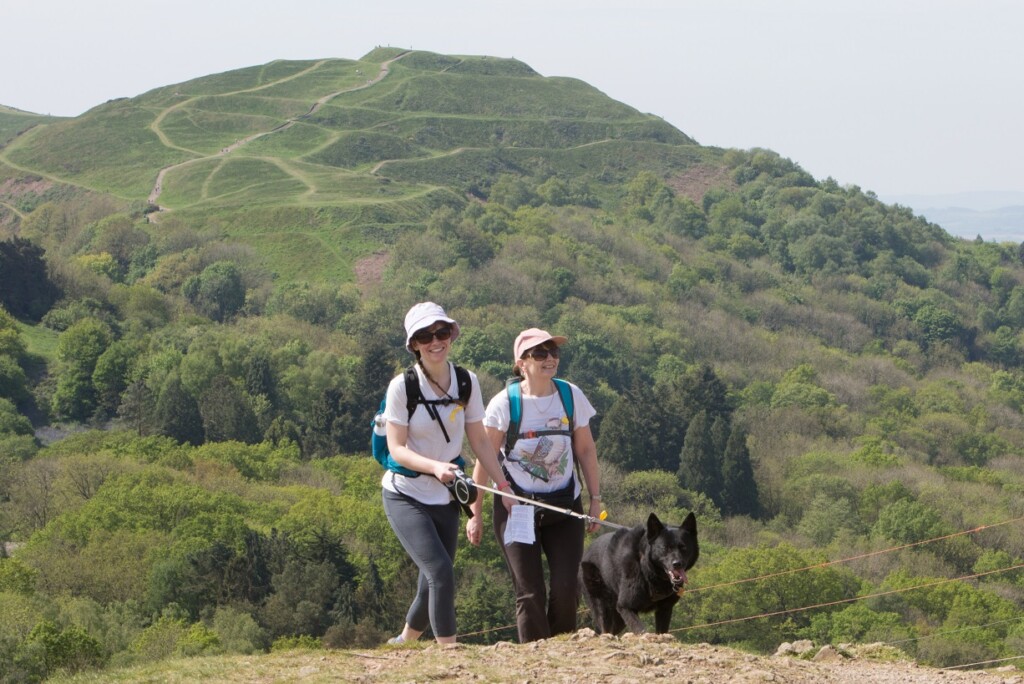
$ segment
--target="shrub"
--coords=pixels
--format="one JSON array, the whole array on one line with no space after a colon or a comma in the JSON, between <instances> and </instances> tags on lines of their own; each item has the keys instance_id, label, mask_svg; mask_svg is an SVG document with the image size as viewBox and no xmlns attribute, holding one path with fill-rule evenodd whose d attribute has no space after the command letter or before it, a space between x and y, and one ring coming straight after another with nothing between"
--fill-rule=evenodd
<instances>
[{"instance_id":1,"label":"shrub","mask_svg":"<svg viewBox=\"0 0 1024 684\"><path fill-rule=\"evenodd\" d=\"M9 558L0 558L0 592L9 592L28 596L34 593L35 580L37 572L17 559Z\"/></svg>"},{"instance_id":2,"label":"shrub","mask_svg":"<svg viewBox=\"0 0 1024 684\"><path fill-rule=\"evenodd\" d=\"M51 621L42 621L32 631L18 649L22 661L30 665L30 669L45 678L59 670L73 672L92 667L99 667L106 661L100 644L83 630L77 627L71 627L61 630Z\"/></svg>"},{"instance_id":3,"label":"shrub","mask_svg":"<svg viewBox=\"0 0 1024 684\"><path fill-rule=\"evenodd\" d=\"M267 635L259 626L251 614L230 606L218 606L214 614L213 621L213 631L225 652L232 653L249 654L264 650L267 645Z\"/></svg>"},{"instance_id":4,"label":"shrub","mask_svg":"<svg viewBox=\"0 0 1024 684\"><path fill-rule=\"evenodd\" d=\"M319 650L323 648L321 639L307 635L301 635L297 636L283 636L275 639L271 647L271 652L275 652L300 649L305 650Z\"/></svg>"}]
</instances>

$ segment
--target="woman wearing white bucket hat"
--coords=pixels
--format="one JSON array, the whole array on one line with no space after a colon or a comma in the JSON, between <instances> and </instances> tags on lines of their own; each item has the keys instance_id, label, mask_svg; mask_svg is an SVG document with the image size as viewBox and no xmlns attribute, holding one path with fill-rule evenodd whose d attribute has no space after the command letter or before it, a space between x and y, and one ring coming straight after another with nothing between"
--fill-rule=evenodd
<instances>
[{"instance_id":1,"label":"woman wearing white bucket hat","mask_svg":"<svg viewBox=\"0 0 1024 684\"><path fill-rule=\"evenodd\" d=\"M459 326L437 303L425 302L414 305L405 316L406 349L418 358L414 368L423 410L409 410L406 372L394 378L388 386L384 415L389 453L398 464L412 473L408 475L388 469L382 480L384 509L394 532L419 569L418 591L409 609L402 633L388 642L399 643L416 640L430 626L438 643L453 643L456 639L453 566L459 530L459 507L446 485L455 480L464 435L479 462L494 479L506 485L493 447L483 427L484 408L477 375L456 367L448 361L451 344L460 334ZM463 401L464 386L469 385L468 401Z\"/></svg>"}]
</instances>

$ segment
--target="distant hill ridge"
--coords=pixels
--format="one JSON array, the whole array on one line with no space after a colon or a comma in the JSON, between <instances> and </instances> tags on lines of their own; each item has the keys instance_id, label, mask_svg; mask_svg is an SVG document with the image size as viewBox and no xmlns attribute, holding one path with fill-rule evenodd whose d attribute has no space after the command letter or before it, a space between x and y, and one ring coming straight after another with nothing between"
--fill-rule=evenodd
<instances>
[{"instance_id":1,"label":"distant hill ridge","mask_svg":"<svg viewBox=\"0 0 1024 684\"><path fill-rule=\"evenodd\" d=\"M952 234L969 239L974 239L979 236L988 241L1024 241L1024 192L1000 191L985 191L938 194L913 194L882 196L884 201L911 207L916 213L941 226Z\"/></svg>"},{"instance_id":2,"label":"distant hill ridge","mask_svg":"<svg viewBox=\"0 0 1024 684\"><path fill-rule=\"evenodd\" d=\"M597 192L629 179L642 168L670 177L702 164L719 165L720 151L698 146L695 141L663 120L616 101L578 79L542 76L520 60L377 48L360 59L284 60L207 76L102 104L75 118L34 121L11 134L23 133L0 153L0 160L24 172L135 202L155 201L164 210L180 213L199 228L214 220L234 237L270 254L279 250L283 240L306 242L291 249L323 251L322 244L348 242L359 252L361 240L351 232L420 225L440 203L460 204L474 186L489 184L502 174L544 174L593 182ZM348 273L348 264L326 264L320 275ZM11 118L0 112L0 126Z\"/></svg>"}]
</instances>

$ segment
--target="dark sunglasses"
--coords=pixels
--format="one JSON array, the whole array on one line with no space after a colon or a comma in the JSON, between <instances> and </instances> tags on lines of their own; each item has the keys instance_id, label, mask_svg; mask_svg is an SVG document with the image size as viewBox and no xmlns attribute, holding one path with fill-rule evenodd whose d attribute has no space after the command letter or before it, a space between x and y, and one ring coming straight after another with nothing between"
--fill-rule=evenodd
<instances>
[{"instance_id":1,"label":"dark sunglasses","mask_svg":"<svg viewBox=\"0 0 1024 684\"><path fill-rule=\"evenodd\" d=\"M560 356L559 348L555 347L553 348L538 348L529 351L524 354L523 358L529 357L535 360L543 361L547 359L549 355L554 359L558 359Z\"/></svg>"},{"instance_id":2,"label":"dark sunglasses","mask_svg":"<svg viewBox=\"0 0 1024 684\"><path fill-rule=\"evenodd\" d=\"M448 340L451 336L453 331L450 326L444 326L433 331L427 330L422 330L415 333L411 336L412 341L422 345L430 343L435 338L440 341Z\"/></svg>"}]
</instances>

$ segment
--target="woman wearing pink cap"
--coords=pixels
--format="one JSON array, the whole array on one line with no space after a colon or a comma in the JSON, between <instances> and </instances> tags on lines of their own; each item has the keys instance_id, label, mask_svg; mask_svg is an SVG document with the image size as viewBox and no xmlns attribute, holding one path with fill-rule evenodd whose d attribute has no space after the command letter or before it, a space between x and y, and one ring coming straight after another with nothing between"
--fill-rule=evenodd
<instances>
[{"instance_id":1,"label":"woman wearing pink cap","mask_svg":"<svg viewBox=\"0 0 1024 684\"><path fill-rule=\"evenodd\" d=\"M578 386L556 378L561 347L568 339L533 327L520 333L514 342L514 380L489 402L484 420L487 434L498 453L502 470L515 494L582 514L581 485L576 475L578 465L589 493L589 515L596 519L601 511L600 482L595 443L589 425L596 411ZM584 549L584 520L530 505L526 511L534 520L534 543L505 539L509 512L506 497L495 497L493 528L512 576L516 597L516 613L519 641L524 643L576 630L577 576ZM478 514L467 523L467 535L472 543L478 543L482 532ZM478 465L473 478L483 484L489 475ZM551 590L545 586L543 559L547 558ZM516 412L520 419L514 434L509 435ZM472 504L475 514L483 507L480 499ZM519 411L513 411L513 402L519 403ZM597 531L596 522L588 530Z\"/></svg>"},{"instance_id":2,"label":"woman wearing pink cap","mask_svg":"<svg viewBox=\"0 0 1024 684\"><path fill-rule=\"evenodd\" d=\"M409 474L388 470L382 479L384 511L401 544L419 568L418 591L409 609L402 633L388 641L395 644L415 640L430 626L438 643L456 642L454 560L459 532L459 507L446 485L454 480L464 435L483 468L506 487L494 449L483 427L484 408L478 380L474 373L458 369L447 360L451 345L459 336L459 325L432 301L414 305L405 317L406 347L417 359L414 367L422 408L409 408L405 372L389 383L384 414L388 449L392 457ZM469 401L461 401L459 374L469 381Z\"/></svg>"}]
</instances>

